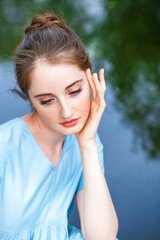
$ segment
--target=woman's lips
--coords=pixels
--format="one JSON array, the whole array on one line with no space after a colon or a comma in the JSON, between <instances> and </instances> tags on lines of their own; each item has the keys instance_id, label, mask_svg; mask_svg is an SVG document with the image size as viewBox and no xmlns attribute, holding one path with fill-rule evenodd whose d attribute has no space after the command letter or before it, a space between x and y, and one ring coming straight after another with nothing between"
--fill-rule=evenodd
<instances>
[{"instance_id":1,"label":"woman's lips","mask_svg":"<svg viewBox=\"0 0 160 240\"><path fill-rule=\"evenodd\" d=\"M73 120L60 123L62 126L66 127L70 127L76 125L78 122L79 118L77 119L73 119Z\"/></svg>"}]
</instances>

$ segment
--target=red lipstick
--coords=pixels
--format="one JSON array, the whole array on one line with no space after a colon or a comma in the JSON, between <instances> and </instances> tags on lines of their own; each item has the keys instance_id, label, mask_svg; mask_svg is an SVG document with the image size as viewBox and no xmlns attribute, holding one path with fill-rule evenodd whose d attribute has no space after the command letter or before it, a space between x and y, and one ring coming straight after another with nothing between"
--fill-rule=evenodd
<instances>
[{"instance_id":1,"label":"red lipstick","mask_svg":"<svg viewBox=\"0 0 160 240\"><path fill-rule=\"evenodd\" d=\"M71 127L77 124L79 119L79 118L75 119L71 119L70 121L66 121L61 123L60 124L65 127Z\"/></svg>"}]
</instances>

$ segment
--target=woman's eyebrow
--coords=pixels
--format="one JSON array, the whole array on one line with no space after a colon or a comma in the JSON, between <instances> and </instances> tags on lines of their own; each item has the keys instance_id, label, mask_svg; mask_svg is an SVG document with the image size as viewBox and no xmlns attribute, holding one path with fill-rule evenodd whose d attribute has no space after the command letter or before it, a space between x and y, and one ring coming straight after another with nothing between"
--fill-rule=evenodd
<instances>
[{"instance_id":1,"label":"woman's eyebrow","mask_svg":"<svg viewBox=\"0 0 160 240\"><path fill-rule=\"evenodd\" d=\"M82 82L83 80L84 79L81 79L77 80L65 88L65 90L66 90L74 85L79 82ZM35 98L48 95L55 95L52 93L46 93L42 94L39 94L33 97Z\"/></svg>"},{"instance_id":2,"label":"woman's eyebrow","mask_svg":"<svg viewBox=\"0 0 160 240\"><path fill-rule=\"evenodd\" d=\"M66 90L74 85L79 82L82 82L83 79L78 79L80 80L77 80L65 88L65 90Z\"/></svg>"}]
</instances>

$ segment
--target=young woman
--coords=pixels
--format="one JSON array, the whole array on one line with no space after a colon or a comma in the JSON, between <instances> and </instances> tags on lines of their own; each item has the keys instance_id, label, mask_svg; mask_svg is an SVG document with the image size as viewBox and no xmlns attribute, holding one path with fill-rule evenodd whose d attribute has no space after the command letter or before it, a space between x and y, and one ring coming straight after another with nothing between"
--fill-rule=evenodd
<instances>
[{"instance_id":1,"label":"young woman","mask_svg":"<svg viewBox=\"0 0 160 240\"><path fill-rule=\"evenodd\" d=\"M97 130L106 105L104 95L106 89L103 68L99 72L99 80L96 73L91 74L92 66L88 56L80 40L73 30L68 26L64 20L59 19L53 12L35 16L30 25L26 27L24 39L17 48L14 56L15 70L18 84L21 90L19 94L28 99L32 105L32 112L26 115L9 121L0 126L0 239L19 240L58 240L73 239L78 240L82 239L93 240L115 240L118 229L118 219L110 195L104 175L103 146L98 135ZM68 218L72 210L74 197L76 198L80 218L81 230L68 224ZM92 91L92 100L90 94L90 86Z\"/></svg>"}]
</instances>

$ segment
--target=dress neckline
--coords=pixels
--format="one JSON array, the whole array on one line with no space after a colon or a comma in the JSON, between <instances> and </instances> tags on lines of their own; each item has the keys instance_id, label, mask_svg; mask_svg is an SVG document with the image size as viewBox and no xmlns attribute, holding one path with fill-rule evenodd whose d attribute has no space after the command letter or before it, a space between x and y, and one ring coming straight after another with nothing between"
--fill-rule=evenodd
<instances>
[{"instance_id":1,"label":"dress neckline","mask_svg":"<svg viewBox=\"0 0 160 240\"><path fill-rule=\"evenodd\" d=\"M68 144L68 140L69 136L65 136L67 137L65 138L63 143L61 156L55 168L52 163L53 162L51 162L43 151L33 135L30 129L26 123L22 119L17 117L16 119L21 122L31 137L38 150L39 150L44 157L51 166L51 167L54 171L57 170L57 169L61 163L64 158L63 158L67 144Z\"/></svg>"}]
</instances>

